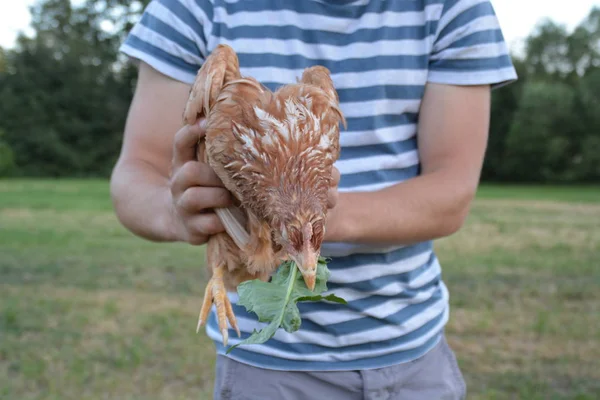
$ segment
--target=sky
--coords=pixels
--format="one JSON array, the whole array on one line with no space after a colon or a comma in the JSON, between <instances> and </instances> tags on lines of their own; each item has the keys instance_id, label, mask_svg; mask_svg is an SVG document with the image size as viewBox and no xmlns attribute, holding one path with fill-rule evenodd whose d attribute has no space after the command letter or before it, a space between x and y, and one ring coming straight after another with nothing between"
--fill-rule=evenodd
<instances>
[{"instance_id":1,"label":"sky","mask_svg":"<svg viewBox=\"0 0 600 400\"><path fill-rule=\"evenodd\" d=\"M491 0L496 12L506 40L511 49L518 50L519 40L528 35L537 23L544 18L549 18L571 29L584 19L594 5L600 6L600 0L571 0L567 1L535 0ZM19 31L26 31L29 23L29 13L28 8L36 0L0 0L0 47L11 48Z\"/></svg>"}]
</instances>

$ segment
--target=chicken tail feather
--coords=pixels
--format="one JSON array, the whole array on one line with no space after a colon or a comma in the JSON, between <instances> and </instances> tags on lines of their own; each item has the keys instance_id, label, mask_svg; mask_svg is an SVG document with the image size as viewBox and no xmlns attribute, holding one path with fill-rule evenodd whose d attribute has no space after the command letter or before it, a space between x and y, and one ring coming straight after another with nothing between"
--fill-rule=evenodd
<instances>
[{"instance_id":1,"label":"chicken tail feather","mask_svg":"<svg viewBox=\"0 0 600 400\"><path fill-rule=\"evenodd\" d=\"M323 66L317 65L305 69L302 75L300 82L306 84L316 86L325 92L329 100L329 105L334 112L335 112L345 128L347 128L346 120L339 106L339 98L332 79L331 78L329 69Z\"/></svg>"},{"instance_id":2,"label":"chicken tail feather","mask_svg":"<svg viewBox=\"0 0 600 400\"><path fill-rule=\"evenodd\" d=\"M189 98L183 113L183 119L185 124L192 125L196 123L199 118L208 116L211 108L215 103L223 87L227 82L241 78L238 57L231 47L227 45L219 44L207 58L205 62L199 70L194 83L190 91Z\"/></svg>"}]
</instances>

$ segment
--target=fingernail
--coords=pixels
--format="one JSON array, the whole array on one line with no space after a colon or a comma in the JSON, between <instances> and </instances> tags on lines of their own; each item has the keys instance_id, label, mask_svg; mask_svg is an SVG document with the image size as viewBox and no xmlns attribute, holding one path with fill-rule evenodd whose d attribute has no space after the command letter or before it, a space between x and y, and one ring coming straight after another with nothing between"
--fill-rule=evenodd
<instances>
[{"instance_id":1,"label":"fingernail","mask_svg":"<svg viewBox=\"0 0 600 400\"><path fill-rule=\"evenodd\" d=\"M206 119L201 119L198 124L201 129L205 129L206 127Z\"/></svg>"}]
</instances>

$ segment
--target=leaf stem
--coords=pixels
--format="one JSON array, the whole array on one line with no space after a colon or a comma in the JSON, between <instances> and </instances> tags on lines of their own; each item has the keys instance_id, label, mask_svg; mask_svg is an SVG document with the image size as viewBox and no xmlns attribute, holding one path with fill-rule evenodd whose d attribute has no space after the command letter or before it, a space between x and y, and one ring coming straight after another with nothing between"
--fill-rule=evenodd
<instances>
[{"instance_id":1,"label":"leaf stem","mask_svg":"<svg viewBox=\"0 0 600 400\"><path fill-rule=\"evenodd\" d=\"M296 280L297 272L298 268L295 262L292 261L291 264L290 272L284 305L285 305L286 307L289 302L290 297L293 290L293 287ZM278 320L278 326L280 326L283 320L285 312L282 312Z\"/></svg>"}]
</instances>

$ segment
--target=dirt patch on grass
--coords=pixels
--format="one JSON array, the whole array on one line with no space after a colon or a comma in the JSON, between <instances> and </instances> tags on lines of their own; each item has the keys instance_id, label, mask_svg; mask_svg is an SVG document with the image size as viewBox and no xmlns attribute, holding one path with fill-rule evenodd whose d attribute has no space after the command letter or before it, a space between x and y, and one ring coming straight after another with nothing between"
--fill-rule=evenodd
<instances>
[{"instance_id":1,"label":"dirt patch on grass","mask_svg":"<svg viewBox=\"0 0 600 400\"><path fill-rule=\"evenodd\" d=\"M50 285L37 286L28 288L24 287L17 287L6 285L0 285L2 291L9 294L24 293L30 291L29 296L42 296L48 298L61 299L65 300L76 299L78 304L88 304L102 306L109 304L116 304L119 310L126 313L133 312L139 312L148 313L168 311L175 309L182 310L188 309L200 302L201 305L202 298L197 299L189 296L175 296L171 295L167 296L163 293L152 294L145 292L139 292L128 290L98 290L90 291L82 289L69 287L58 287Z\"/></svg>"},{"instance_id":2,"label":"dirt patch on grass","mask_svg":"<svg viewBox=\"0 0 600 400\"><path fill-rule=\"evenodd\" d=\"M89 291L81 289L68 287L59 287L48 285L25 287L17 287L6 285L0 285L0 290L8 296L27 296L31 299L45 299L49 301L56 300L63 302L72 301L73 314L85 315L84 333L93 334L100 334L111 333L115 334L140 333L142 328L137 317L148 318L154 315L164 315L175 314L189 318L191 327L195 323L202 301L202 297L166 295L162 293L153 294L128 290L99 290ZM50 327L57 327L64 315L48 318L46 324Z\"/></svg>"},{"instance_id":3,"label":"dirt patch on grass","mask_svg":"<svg viewBox=\"0 0 600 400\"><path fill-rule=\"evenodd\" d=\"M0 211L0 217L4 218L17 219L29 219L34 218L35 214L36 214L33 210L25 208L2 208Z\"/></svg>"},{"instance_id":4,"label":"dirt patch on grass","mask_svg":"<svg viewBox=\"0 0 600 400\"><path fill-rule=\"evenodd\" d=\"M449 342L459 358L464 359L477 366L477 373L521 372L525 369L535 368L540 369L562 363L568 363L573 366L564 373L575 377L583 371L587 375L600 380L600 368L590 371L590 367L597 364L600 353L596 342L592 340L578 341L566 341L561 338L539 338L534 335L502 336L483 335L479 336L468 335L464 336L452 332L448 337Z\"/></svg>"},{"instance_id":5,"label":"dirt patch on grass","mask_svg":"<svg viewBox=\"0 0 600 400\"><path fill-rule=\"evenodd\" d=\"M436 245L443 250L449 250L461 254L483 253L497 251L515 252L561 248L570 252L578 250L600 250L600 205L552 203L534 201L480 200L475 205L468 219L460 231L449 237L437 241Z\"/></svg>"}]
</instances>

